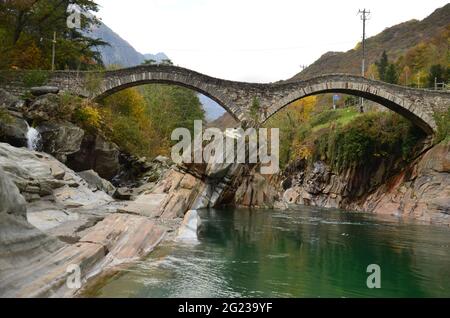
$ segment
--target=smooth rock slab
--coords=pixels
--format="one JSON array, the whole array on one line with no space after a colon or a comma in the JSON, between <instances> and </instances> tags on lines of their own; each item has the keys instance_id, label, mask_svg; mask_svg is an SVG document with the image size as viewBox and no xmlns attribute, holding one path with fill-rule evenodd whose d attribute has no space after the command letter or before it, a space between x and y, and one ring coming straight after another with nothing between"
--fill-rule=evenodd
<instances>
[{"instance_id":1,"label":"smooth rock slab","mask_svg":"<svg viewBox=\"0 0 450 318\"><path fill-rule=\"evenodd\" d=\"M154 217L159 216L162 203L167 196L166 194L144 194L139 196L138 196L136 200L132 202L126 204L125 206L118 208L117 212L122 213L126 213L146 216L150 217Z\"/></svg>"},{"instance_id":2,"label":"smooth rock slab","mask_svg":"<svg viewBox=\"0 0 450 318\"><path fill-rule=\"evenodd\" d=\"M166 229L158 225L153 221L148 218L141 216L137 216L125 214L114 214L107 217L90 230L80 241L80 244L84 242L97 244L105 247L108 252L106 259L102 262L101 267L118 265L124 263L130 262L145 256L152 251L157 244L163 239L166 233Z\"/></svg>"}]
</instances>

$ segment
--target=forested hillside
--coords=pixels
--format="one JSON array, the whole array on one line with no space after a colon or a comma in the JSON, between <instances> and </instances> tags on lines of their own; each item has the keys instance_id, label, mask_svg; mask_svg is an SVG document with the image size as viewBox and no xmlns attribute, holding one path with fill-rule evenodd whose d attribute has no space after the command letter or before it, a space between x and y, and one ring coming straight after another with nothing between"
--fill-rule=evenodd
<instances>
[{"instance_id":1,"label":"forested hillside","mask_svg":"<svg viewBox=\"0 0 450 318\"><path fill-rule=\"evenodd\" d=\"M422 73L428 73L427 67L432 66L429 64L449 63L448 49L450 18L450 3L445 6L438 9L428 17L421 21L413 20L388 28L376 36L367 39L366 44L367 47L368 75L372 77L375 63L379 59L385 50L390 60L395 63L398 68L397 72L402 73L405 66L408 66L411 70L411 74L405 82L409 83L413 81L413 77L419 67ZM346 52L328 52L299 74L295 75L292 79L299 80L310 78L323 74L338 73L343 73L360 75L361 69L361 60L362 52L361 43L358 43L354 49ZM425 76L421 75L421 84L424 85L426 81ZM447 54L438 52L440 50L447 50ZM439 54L440 58L436 59L434 54ZM444 37L446 41L440 40Z\"/></svg>"}]
</instances>

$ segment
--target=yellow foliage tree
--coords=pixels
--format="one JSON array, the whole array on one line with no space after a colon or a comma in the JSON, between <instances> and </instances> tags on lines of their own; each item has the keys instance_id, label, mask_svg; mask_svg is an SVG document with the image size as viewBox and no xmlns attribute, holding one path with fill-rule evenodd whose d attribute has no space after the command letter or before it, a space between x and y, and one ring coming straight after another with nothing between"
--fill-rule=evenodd
<instances>
[{"instance_id":1,"label":"yellow foliage tree","mask_svg":"<svg viewBox=\"0 0 450 318\"><path fill-rule=\"evenodd\" d=\"M38 69L42 67L45 63L43 60L41 51L33 41L25 43L23 42L18 43L16 47L10 52L13 66L22 69Z\"/></svg>"},{"instance_id":2,"label":"yellow foliage tree","mask_svg":"<svg viewBox=\"0 0 450 318\"><path fill-rule=\"evenodd\" d=\"M370 79L377 80L379 80L379 76L378 69L375 63L372 63L369 67L367 71L366 72L366 77Z\"/></svg>"}]
</instances>

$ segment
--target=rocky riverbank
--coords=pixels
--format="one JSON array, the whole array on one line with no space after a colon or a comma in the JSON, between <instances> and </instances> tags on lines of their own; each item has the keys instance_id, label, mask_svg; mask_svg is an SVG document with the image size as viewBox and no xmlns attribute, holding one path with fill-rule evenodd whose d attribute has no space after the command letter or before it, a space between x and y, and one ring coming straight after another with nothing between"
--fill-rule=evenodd
<instances>
[{"instance_id":1,"label":"rocky riverbank","mask_svg":"<svg viewBox=\"0 0 450 318\"><path fill-rule=\"evenodd\" d=\"M94 132L66 120L60 108L65 95L44 92L38 97L28 98L24 101L0 90L0 108L2 116L0 123L0 168L1 178L0 225L2 229L0 236L0 297L11 297L74 296L79 288L69 288L66 283L75 267L80 270L82 284L102 272L144 257L162 240L173 239L187 211L216 205L222 198L241 166L237 165L185 166L174 166L168 158L158 157L151 161L124 153L113 143L105 138L100 131ZM32 124L34 133L31 146L29 131ZM38 151L26 148L35 147Z\"/></svg>"},{"instance_id":2,"label":"rocky riverbank","mask_svg":"<svg viewBox=\"0 0 450 318\"><path fill-rule=\"evenodd\" d=\"M91 171L77 174L50 155L0 143L1 200L0 205L0 262L2 270L0 274L0 295L4 297L24 297L73 296L77 290L68 288L66 283L71 274L71 266L80 266L82 283L103 271L145 257L161 240L173 238L187 211L194 208L201 208L214 205L225 186L216 180L212 183L206 175L196 176L174 166L165 170L160 182L135 189L131 200L120 202L107 193L112 185Z\"/></svg>"},{"instance_id":3,"label":"rocky riverbank","mask_svg":"<svg viewBox=\"0 0 450 318\"><path fill-rule=\"evenodd\" d=\"M298 160L287 167L281 174L269 177L260 175L254 170L245 176L233 200L235 205L269 208L286 208L297 205L315 206L396 216L401 218L412 219L434 224L450 226L450 142L445 141L432 147L423 145L419 149L414 160L405 166L400 165L396 160L380 160L377 166L353 166L338 172L324 162L318 161L310 163L305 160Z\"/></svg>"}]
</instances>

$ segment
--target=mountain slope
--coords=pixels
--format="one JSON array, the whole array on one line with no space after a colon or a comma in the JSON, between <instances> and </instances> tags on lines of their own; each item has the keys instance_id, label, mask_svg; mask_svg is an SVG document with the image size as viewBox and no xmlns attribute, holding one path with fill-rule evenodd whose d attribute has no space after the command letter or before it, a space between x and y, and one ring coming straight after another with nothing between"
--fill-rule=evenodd
<instances>
[{"instance_id":1,"label":"mountain slope","mask_svg":"<svg viewBox=\"0 0 450 318\"><path fill-rule=\"evenodd\" d=\"M205 111L205 117L206 121L211 122L215 120L221 116L226 112L221 106L211 99L202 94L198 94L198 96L203 107Z\"/></svg>"},{"instance_id":2,"label":"mountain slope","mask_svg":"<svg viewBox=\"0 0 450 318\"><path fill-rule=\"evenodd\" d=\"M447 5L434 11L431 15L421 21L413 20L388 28L379 34L366 40L367 50L367 66L378 60L384 49L388 54L390 59L394 61L412 47L431 38L436 34L444 30L444 28L450 24L450 4ZM361 71L361 64L362 50L360 44L355 48L346 52L328 52L307 68L295 76L290 80L303 80L320 75L334 73L345 73L359 75Z\"/></svg>"},{"instance_id":3,"label":"mountain slope","mask_svg":"<svg viewBox=\"0 0 450 318\"><path fill-rule=\"evenodd\" d=\"M99 38L110 44L110 46L106 46L98 47L97 50L101 53L103 62L106 66L111 65L119 65L125 67L129 67L142 64L147 59L152 59L158 62L168 58L164 53L159 53L155 55L151 54L146 54L144 55L135 50L131 45L102 22L100 25L93 28L88 34L90 37Z\"/></svg>"}]
</instances>

